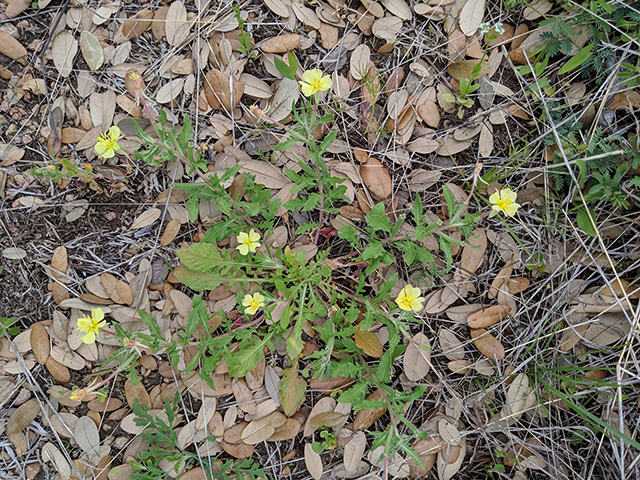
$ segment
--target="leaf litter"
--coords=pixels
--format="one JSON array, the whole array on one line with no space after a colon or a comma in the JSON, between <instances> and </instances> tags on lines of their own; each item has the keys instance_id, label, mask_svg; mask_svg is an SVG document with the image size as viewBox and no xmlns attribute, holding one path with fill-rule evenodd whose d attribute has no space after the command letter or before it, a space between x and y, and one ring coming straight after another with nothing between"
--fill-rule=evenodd
<instances>
[{"instance_id":1,"label":"leaf litter","mask_svg":"<svg viewBox=\"0 0 640 480\"><path fill-rule=\"evenodd\" d=\"M439 97L425 98L412 86L427 79L437 82L438 91L449 89L442 74L434 75L428 65L410 64L410 79L378 98L366 89L371 74L376 80L377 55L389 55L382 49L373 52L364 41L350 48L340 93L349 108L354 105L350 92L357 91L387 110L365 112L350 108L347 115L362 125L361 144L368 153L353 166L343 173L362 188L362 198L390 201L399 188L405 202L409 192L418 191L437 196L442 172L428 168L421 155L462 156L471 149L488 158L501 146L494 136L496 127L509 123L508 111L514 117L526 120L515 108L498 106L473 126L475 133L451 129L447 116L452 108ZM155 414L162 415L162 402L178 390L189 389L194 399L202 401L197 420L177 419L182 447L210 430L216 432L223 450L239 459L254 455L254 446L274 438L294 438L301 433L306 437L313 435L318 428L335 427L350 420L350 438L344 446L343 466L349 472L361 467L366 450L371 443L367 433L383 415L392 415L386 408L366 408L353 413L336 411L340 405L327 396L309 397L309 386L314 384L293 367L284 370L274 362L264 368L264 374L253 370L243 378L230 380L227 372L216 373L220 397L232 395L246 421L236 423L235 417L224 425L214 396L202 394L205 384L171 387L171 383L124 385L125 399L129 408L135 400L150 407ZM172 335L180 331L190 313L193 296L175 289L178 284L164 281L150 282L146 273L125 267L125 262L107 271L98 263L92 269L90 277L84 279L85 271L71 242L65 245L60 243L47 250L47 281L53 302L60 307L53 319L42 319L31 326L29 340L14 340L24 358L22 364L32 370L41 364L58 383L53 398L66 408L78 408L67 398L69 390L65 385L73 373L108 358L110 343L98 341L99 348L91 349L74 337L76 321L93 307L102 305L127 328L144 328L132 306L155 311L163 332ZM528 305L527 298L517 295L535 289L540 277L528 276L529 270L513 266L517 256L511 256L502 270L496 271L491 264L495 260L483 232L474 232L477 239L464 246L457 257L455 273L446 287L439 285L432 309L458 323L441 329L432 356L431 343L436 337L432 328L414 334L406 346L401 369L409 381L432 383L432 376L451 375L437 357L444 354L450 362L468 362L469 370L453 369L453 375L468 375L472 367L479 373L502 365L499 360L517 361L517 354L510 351L519 346L510 335L517 335L521 323L513 324L507 314L516 310L501 301L501 294L522 307ZM150 33L178 53L190 39L190 34L200 31L190 3L174 2L163 11L140 10L132 15L123 11L123 23L119 24L111 18L119 7L106 5L90 16L82 7L67 14L66 22L52 39L48 59L62 78L73 84L73 75L81 58L97 77L88 77L92 83L105 72L121 77L139 65L129 56L139 54L140 40ZM205 51L202 75L207 77L199 97L193 95L194 80L190 78L193 58L165 62L170 77L147 75L156 103L200 110L203 115L213 109L231 120L231 129L214 134L214 151L221 152L234 144L232 132L242 114L243 97L264 101L263 108L275 121L283 121L291 115L291 104L299 98L297 81L285 78L275 81L268 77L260 78L240 62L236 40L231 36L210 38L211 51ZM105 89L97 84L82 106L67 101L58 89L53 91L67 128L65 145L74 145L89 161L93 160L92 148L99 133L123 120L123 111L132 115L135 99L126 97L131 103L118 102L112 87ZM104 441L103 420L118 421L122 430L132 435L141 433L120 398L111 398L104 402L93 399L75 414L61 410L50 425L62 436L73 439L86 454L94 456L91 462L95 467L116 451ZM574 310L584 315L576 325L565 324L564 329L576 332L574 347L614 345L628 337L631 328L623 312L630 309L612 295L584 293L574 299ZM301 3L270 0L265 6L288 27L301 22L309 33L320 33L323 44L336 28L345 28L345 12L335 4L323 5L324 11L315 10ZM364 2L358 30L390 43L401 39L414 14L406 2L394 0L380 3ZM466 439L458 433L465 426L457 419L451 424L448 419L439 421L430 439L441 437L447 448L425 445L420 454L424 470L419 476L426 475L429 464L437 464L438 473L446 479L458 472L466 457ZM144 238L150 229L164 248L177 241L188 241L192 232L180 234L182 222L177 217L164 219L162 202L157 198L157 203L128 215L126 226L131 235L125 240ZM470 39L487 15L485 2L470 0L460 5L442 2L431 11L415 5L414 12L436 21L446 14L458 19L459 35L450 34L449 38L463 41L455 50L473 58ZM511 382L501 400L504 404L498 419L510 425L536 406L525 404L535 397L531 378L520 372ZM6 432L19 456L24 454L29 441L24 432L35 418L44 415L34 398L26 401L15 398ZM383 125L395 142L407 147L409 159L405 167L417 161L422 168L399 173L392 162L381 161L379 137L367 129L372 125ZM242 172L250 173L276 195L290 184L281 167L261 160L238 158ZM255 33L264 37L259 46L264 52L278 54L304 47L311 36L297 34L271 35L258 29ZM368 360L380 358L387 348L373 332L358 329L353 339ZM314 451L311 442L298 445L295 458L303 459L311 477L320 478L325 468L323 457ZM75 468L55 445L48 443L42 449L44 462L51 462L62 478L71 478ZM166 363L148 356L141 358L138 368L149 376L154 372L169 380L176 374ZM24 62L31 49L11 36L0 47L0 53L18 62ZM30 261L41 252L25 249L25 244L11 245L3 243L2 257L13 262ZM42 95L44 90L24 83L11 85L9 98L13 106L30 95ZM452 79L462 79L477 62L465 59L444 66ZM395 456L390 461L399 476L407 476L419 466L412 459ZM9 187L10 197L29 180L17 169L8 176L0 177ZM3 343L3 382L16 386L8 345ZM488 273L493 281L489 295L483 299L473 290L479 287L477 276ZM139 188L134 183L88 185L92 191ZM532 20L549 9L549 2L537 2L534 9L524 11L525 18ZM40 197L22 197L18 207L36 207L46 195ZM55 131L43 126L41 137L56 146ZM492 88L498 97L517 95L503 85ZM302 405L314 407L302 423L293 417L304 410ZM532 454L526 456L528 469L545 462ZM215 210L200 208L200 220L213 218ZM73 186L58 180L56 187L71 193ZM156 188L159 177L154 173L145 188ZM368 398L379 401L385 396L376 389ZM491 76L491 57L480 73ZM124 243L133 256L140 254L140 248ZM3 166L10 167L13 160L4 154ZM502 304L482 305L479 301L490 302L492 298ZM95 203L88 203L89 215L94 215ZM118 470L128 466L110 468L115 479ZM297 245L298 249L313 251L308 245ZM104 24L114 27L111 31L99 29ZM487 359L478 358L471 344ZM69 25L86 26L79 32ZM523 51L525 56L531 47L525 43ZM11 5L15 10L20 0L14 0ZM517 27L516 36L527 32ZM235 428L234 436L222 437ZM20 14L6 10L11 18ZM576 354L585 355L586 350L575 350ZM161 71L156 62L150 69ZM274 145L266 141L266 152ZM585 262L581 261L576 268L584 268ZM131 165L121 165L123 172ZM423 128L421 122L435 130ZM459 327L466 323L470 330ZM367 29L365 17L371 22Z\"/></svg>"}]
</instances>

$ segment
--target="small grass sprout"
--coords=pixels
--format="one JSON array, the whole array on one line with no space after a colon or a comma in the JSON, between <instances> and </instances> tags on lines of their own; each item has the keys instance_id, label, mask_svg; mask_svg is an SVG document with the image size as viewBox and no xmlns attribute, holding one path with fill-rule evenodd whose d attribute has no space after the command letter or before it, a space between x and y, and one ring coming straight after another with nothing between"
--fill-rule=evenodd
<instances>
[{"instance_id":1,"label":"small grass sprout","mask_svg":"<svg viewBox=\"0 0 640 480\"><path fill-rule=\"evenodd\" d=\"M242 232L237 235L237 240L239 244L236 248L242 255L246 255L250 252L255 253L256 249L262 245L258 242L260 239L260 234L251 229L249 233Z\"/></svg>"},{"instance_id":2,"label":"small grass sprout","mask_svg":"<svg viewBox=\"0 0 640 480\"><path fill-rule=\"evenodd\" d=\"M109 130L101 135L98 139L94 149L100 158L108 159L113 158L116 154L121 152L122 150L118 142L122 137L121 130L116 126L111 126Z\"/></svg>"},{"instance_id":3,"label":"small grass sprout","mask_svg":"<svg viewBox=\"0 0 640 480\"><path fill-rule=\"evenodd\" d=\"M257 292L253 295L245 295L242 301L242 304L245 308L245 312L253 316L259 309L263 307L266 299L262 294Z\"/></svg>"},{"instance_id":4,"label":"small grass sprout","mask_svg":"<svg viewBox=\"0 0 640 480\"><path fill-rule=\"evenodd\" d=\"M82 342L86 344L95 344L96 336L100 334L100 329L106 326L108 324L104 319L104 311L100 308L93 308L90 316L86 316L77 320L77 330L85 334L81 338Z\"/></svg>"},{"instance_id":5,"label":"small grass sprout","mask_svg":"<svg viewBox=\"0 0 640 480\"><path fill-rule=\"evenodd\" d=\"M489 200L492 205L492 211L489 217L492 217L500 213L503 213L512 218L516 213L520 206L516 201L517 197L517 193L508 188L504 188L503 190L497 191L490 196Z\"/></svg>"},{"instance_id":6,"label":"small grass sprout","mask_svg":"<svg viewBox=\"0 0 640 480\"><path fill-rule=\"evenodd\" d=\"M421 293L420 289L411 285L412 284L407 284L400 292L398 296L395 301L396 303L402 310L418 312L418 311L422 310L423 306L424 298L420 295Z\"/></svg>"},{"instance_id":7,"label":"small grass sprout","mask_svg":"<svg viewBox=\"0 0 640 480\"><path fill-rule=\"evenodd\" d=\"M304 95L311 98L321 91L327 91L332 87L333 83L329 75L323 75L323 72L319 69L311 69L313 70L308 70L303 73L303 80L299 82L301 86L301 90Z\"/></svg>"}]
</instances>

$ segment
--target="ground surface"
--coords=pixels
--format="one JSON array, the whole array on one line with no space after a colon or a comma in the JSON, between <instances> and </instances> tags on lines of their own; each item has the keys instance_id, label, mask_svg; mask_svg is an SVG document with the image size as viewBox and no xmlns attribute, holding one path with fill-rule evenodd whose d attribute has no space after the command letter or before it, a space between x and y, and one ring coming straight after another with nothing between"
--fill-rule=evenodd
<instances>
[{"instance_id":1,"label":"ground surface","mask_svg":"<svg viewBox=\"0 0 640 480\"><path fill-rule=\"evenodd\" d=\"M272 479L422 477L404 450L377 463L370 447L382 432L394 430L407 446L414 444L424 464L436 464L423 478L638 478L638 468L638 272L638 217L634 183L637 93L615 75L637 52L637 41L616 38L620 23L597 48L599 67L587 74L558 72L586 43L587 24L571 24L574 44L533 75L516 67L545 42L535 39L542 19L579 15L541 0L533 8L460 0L443 5L391 0L383 3L250 1L235 5L201 1L166 4L45 2L15 13L21 0L13 0L0 17L0 94L0 316L15 317L20 331L2 338L0 353L0 478L133 478L131 464L148 448L131 414L134 399L157 411L180 390L175 442L189 458L188 472L170 472L172 478L205 478L199 467L221 459L231 475L243 456L256 462L246 470ZM277 383L291 364L284 341L272 346L251 373L231 381L223 364L214 373L221 386L215 393L171 368L166 355L144 355L135 366L143 387L133 388L122 375L109 384L109 402L69 400L71 388L85 388L116 348L106 341L84 346L75 330L76 320L101 304L109 321L146 332L135 308L148 310L169 339L184 331L195 292L167 274L180 263L175 250L198 242L221 214L214 203L201 200L195 221L190 221L184 196L173 184L201 181L182 160L148 163L121 154L104 161L93 150L99 135L113 125L121 127L125 151L146 150L127 117L142 119L164 110L180 129L186 114L194 127L192 139L211 173L239 163L277 197L289 182L283 171L309 155L302 147L275 154L271 149L285 138L281 127L265 128L248 110L256 104L275 121L292 125L291 102L305 103L294 90L287 93L273 59L289 49L298 57L301 72L317 67L332 77L333 86L316 107L336 118L317 138L337 130L337 139L324 157L333 175L347 178L349 201L335 202L335 210L279 213L277 242L313 254L325 251L334 261L331 288L352 292L361 274L370 297L396 272L392 300L407 282L419 286L426 301L400 343L409 347L390 364L390 387L398 393L426 387L420 397L404 401L405 420L431 437L417 444L414 430L387 409L354 411L351 404L334 401L355 379L324 382L300 376L307 392L282 431L286 440L269 440L285 417L251 448L241 433L247 424L281 409ZM348 223L364 230L364 213L381 200L392 222L408 222L401 234L430 251L441 273L447 261L439 245L415 240L412 212L417 194L433 220L446 222L445 183L462 203L473 190L468 209L480 217L466 235L473 247L454 248L451 272L430 277L428 263L410 265L398 248L393 259L365 276L366 263L337 232ZM471 105L462 108L442 98L460 88L452 64L467 75L480 58L489 63ZM356 337L359 363L374 368L387 345L389 329L378 321L368 350ZM520 208L515 216L488 217L490 195L505 186L517 191ZM468 316L498 304L504 313L490 329L492 344L478 342ZM210 312L240 318L234 295L225 289L201 293ZM304 356L327 348L312 326L322 327L327 316L305 325L300 373L311 367ZM507 32L489 44L475 36L481 21L504 24ZM144 77L147 109L143 109L125 79L134 70ZM322 442L314 422L338 441L319 455L310 452L312 442ZM91 173L87 177L59 178L62 158ZM233 7L237 7L252 40L245 50ZM541 98L530 91L545 81L553 88ZM320 229L301 234L296 229L320 220ZM519 47L511 42L515 27L526 43ZM217 244L235 252L235 236ZM628 163L616 184L611 178L623 161ZM591 209L594 225L584 220L585 204ZM475 188L473 172L480 161L483 166ZM411 345L431 345L410 357ZM195 450L210 433L218 439ZM380 392L369 378L367 395ZM228 94L234 82L241 96ZM158 472L172 470L165 460Z\"/></svg>"}]
</instances>

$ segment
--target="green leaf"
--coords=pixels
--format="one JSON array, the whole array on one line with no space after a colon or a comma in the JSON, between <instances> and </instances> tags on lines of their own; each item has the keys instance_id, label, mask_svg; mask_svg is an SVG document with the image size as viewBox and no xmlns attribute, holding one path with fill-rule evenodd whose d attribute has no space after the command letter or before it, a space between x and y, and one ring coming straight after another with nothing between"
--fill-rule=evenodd
<instances>
[{"instance_id":1,"label":"green leaf","mask_svg":"<svg viewBox=\"0 0 640 480\"><path fill-rule=\"evenodd\" d=\"M592 43L585 47L577 53L559 70L558 74L563 74L571 71L577 68L581 65L588 60L591 55L591 51L594 45L593 43Z\"/></svg>"},{"instance_id":2,"label":"green leaf","mask_svg":"<svg viewBox=\"0 0 640 480\"><path fill-rule=\"evenodd\" d=\"M248 345L244 340L240 345L238 352L229 353L224 357L229 367L229 376L234 377L244 377L247 373L255 368L257 364L263 357L263 349L270 341L273 334L270 334L261 340L255 336L249 340L257 343Z\"/></svg>"},{"instance_id":3,"label":"green leaf","mask_svg":"<svg viewBox=\"0 0 640 480\"><path fill-rule=\"evenodd\" d=\"M385 207L383 203L377 203L366 216L366 220L368 225L375 231L383 231L388 234L391 230L391 223L389 219L385 213Z\"/></svg>"},{"instance_id":4,"label":"green leaf","mask_svg":"<svg viewBox=\"0 0 640 480\"><path fill-rule=\"evenodd\" d=\"M287 78L296 81L295 74L296 73L292 73L292 69L281 60L280 59L276 57L274 60L275 65L279 72Z\"/></svg>"},{"instance_id":5,"label":"green leaf","mask_svg":"<svg viewBox=\"0 0 640 480\"><path fill-rule=\"evenodd\" d=\"M363 260L369 260L381 257L385 253L384 246L379 242L373 242L368 246L367 246L362 255Z\"/></svg>"},{"instance_id":6,"label":"green leaf","mask_svg":"<svg viewBox=\"0 0 640 480\"><path fill-rule=\"evenodd\" d=\"M288 415L293 412L296 411L304 399L307 388L307 382L298 374L298 364L296 360L294 365L283 372L283 375L279 383L279 398L285 415Z\"/></svg>"},{"instance_id":7,"label":"green leaf","mask_svg":"<svg viewBox=\"0 0 640 480\"><path fill-rule=\"evenodd\" d=\"M582 208L577 213L577 221L578 225L584 232L593 237L597 236L597 232L594 226L595 224L595 213L592 209Z\"/></svg>"}]
</instances>

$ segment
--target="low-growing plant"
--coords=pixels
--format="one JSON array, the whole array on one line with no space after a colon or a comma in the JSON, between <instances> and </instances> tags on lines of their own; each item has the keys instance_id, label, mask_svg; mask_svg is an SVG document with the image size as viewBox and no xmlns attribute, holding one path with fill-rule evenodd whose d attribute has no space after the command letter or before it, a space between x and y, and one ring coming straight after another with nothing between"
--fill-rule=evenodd
<instances>
[{"instance_id":1,"label":"low-growing plant","mask_svg":"<svg viewBox=\"0 0 640 480\"><path fill-rule=\"evenodd\" d=\"M345 224L336 234L345 249L337 255L329 250L316 251L320 235L325 235L325 214L338 212L338 205L347 202L343 180L330 175L324 158L336 137L335 130L317 141L312 132L320 125L334 121L332 115L321 113L320 95L331 87L331 80L317 69L304 72L301 90L308 99L302 107L294 110L294 125L284 126L253 107L254 116L284 131L285 139L273 149L279 152L300 144L306 149L310 161L298 160L299 171L284 170L298 196L284 203L272 198L272 192L237 165L221 173L207 174L197 148L191 142L192 130L187 116L179 134L162 113L153 126L156 136L147 135L137 124L135 129L147 148L134 154L134 158L154 165L164 161L182 160L202 182L173 185L187 192L189 219L196 220L200 202L214 200L221 215L197 242L177 250L181 265L172 272L176 279L197 292L223 287L235 290L236 316L228 316L223 312L209 313L203 299L195 294L185 328L170 340L164 337L155 319L145 311L138 311L146 331L127 332L117 323L109 327L101 309L94 309L90 315L77 320L83 343L92 343L102 334L116 338L120 348L109 360L119 365L105 379L73 392L72 399L81 399L91 392L105 399L107 382L126 372L134 384L138 383L134 362L140 354L167 355L173 367L188 379L197 374L214 389L214 371L224 357L230 377L245 377L275 344L284 340L288 361L279 384L280 400L285 414L293 414L303 400L307 384L301 377L312 378L344 376L353 379L350 387L337 393L338 402L353 404L354 410L386 406L400 422L375 435L375 446L384 446L385 455L405 454L422 463L409 444L423 434L405 417L403 405L420 397L425 391L423 385L403 394L392 388L395 361L407 350L403 340L412 341L412 326L421 322L413 313L423 310L422 290L407 283L394 298L392 291L399 279L396 272L374 287L368 278L400 256L407 267L433 279L451 270L453 263L452 245L463 246L480 218L497 215L513 216L517 213L516 193L505 187L489 197L490 212L469 213L468 208L480 175L481 164L476 166L469 195L462 202L445 186L446 220L428 221L420 195L415 197L410 219L415 230L411 236L402 229L406 216L402 215L395 221L388 215L382 202L373 206L360 227ZM137 406L134 413L149 425L148 440L155 445L134 465L141 480L160 474L160 461L175 462L175 469L194 456L171 448L176 436L171 427L178 406L165 403L166 423ZM299 226L296 234L310 237L308 248L294 248L273 236L279 221L278 209L282 207L293 212L318 212L317 219ZM114 132L100 148L101 154L124 152L117 143L119 132ZM317 334L324 347L304 356L305 335ZM436 238L444 256L443 263L421 244L428 237ZM371 330L374 325L385 326L389 334L386 349ZM290 56L288 66L281 62L277 66L289 77L293 77L298 64ZM326 433L319 448L329 448L334 442ZM367 392L373 389L381 393L379 401L368 399ZM149 114L143 90L138 97ZM373 366L364 361L366 357L379 360Z\"/></svg>"}]
</instances>

